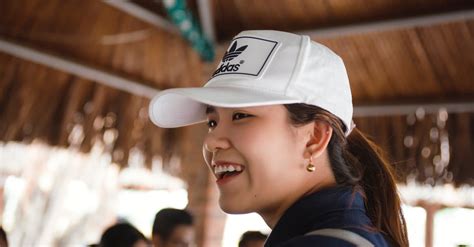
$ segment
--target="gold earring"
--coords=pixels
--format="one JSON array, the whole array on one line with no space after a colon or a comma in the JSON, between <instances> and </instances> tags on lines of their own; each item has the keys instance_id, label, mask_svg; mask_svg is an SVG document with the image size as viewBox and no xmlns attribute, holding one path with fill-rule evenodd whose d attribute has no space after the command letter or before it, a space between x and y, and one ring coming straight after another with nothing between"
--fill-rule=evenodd
<instances>
[{"instance_id":1,"label":"gold earring","mask_svg":"<svg viewBox=\"0 0 474 247\"><path fill-rule=\"evenodd\" d=\"M311 163L313 163L312 161L312 157L311 155L309 162L309 163L306 168L307 171L310 172L314 172L315 170L315 166Z\"/></svg>"}]
</instances>

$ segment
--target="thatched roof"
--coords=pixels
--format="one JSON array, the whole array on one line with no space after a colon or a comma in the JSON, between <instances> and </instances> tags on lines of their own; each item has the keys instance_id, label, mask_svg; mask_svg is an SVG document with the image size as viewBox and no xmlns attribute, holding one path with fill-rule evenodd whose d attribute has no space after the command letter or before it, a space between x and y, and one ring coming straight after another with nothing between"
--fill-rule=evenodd
<instances>
[{"instance_id":1,"label":"thatched roof","mask_svg":"<svg viewBox=\"0 0 474 247\"><path fill-rule=\"evenodd\" d=\"M147 105L152 91L173 87L200 86L216 65L217 59L210 63L203 62L189 44L168 21L162 1L117 1L113 4L101 1L17 0L1 2L0 14L0 64L0 140L28 142L37 137L52 145L66 146L77 145L84 151L88 151L94 141L100 139L107 143L115 161L126 167L129 148L136 146L142 149L149 165L154 154L169 157L173 153L185 156L191 148L188 140L200 138L193 129L167 130L154 127L147 118ZM377 140L386 146L401 169L417 175L419 180L431 183L430 177L443 182L454 180L458 183L474 184L473 154L474 126L473 114L474 92L474 2L466 0L365 1L289 1L214 0L198 1L187 1L191 13L201 20L205 31L216 44L217 58L225 49L232 36L245 29L275 29L306 33L316 40L326 45L342 56L348 69L357 116L356 122L361 129L372 134ZM435 127L439 133L448 132L450 153L449 166L438 173L432 159L441 154L441 135L431 141L430 132ZM42 58L37 61L30 57L31 51L61 59L59 68ZM439 107L447 107L449 118L442 127L436 123ZM133 88L124 88L98 76L97 71L109 75ZM67 62L79 65L94 71L72 72L62 67ZM410 124L418 105L425 105L426 116ZM12 52L11 44L28 49L24 56ZM422 155L422 149L432 144L429 155ZM416 140L408 147L405 142L408 135ZM83 129L83 137L77 133L79 127ZM137 9L131 12L130 5ZM76 134L71 135L76 125Z\"/></svg>"}]
</instances>

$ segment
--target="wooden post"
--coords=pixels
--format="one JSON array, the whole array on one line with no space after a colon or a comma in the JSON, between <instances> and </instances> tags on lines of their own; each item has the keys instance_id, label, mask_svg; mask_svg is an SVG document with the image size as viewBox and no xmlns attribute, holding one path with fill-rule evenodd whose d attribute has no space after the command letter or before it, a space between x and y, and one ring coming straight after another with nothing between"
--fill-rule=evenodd
<instances>
[{"instance_id":1,"label":"wooden post","mask_svg":"<svg viewBox=\"0 0 474 247\"><path fill-rule=\"evenodd\" d=\"M0 181L3 183L1 184L0 185L0 224L1 226L3 222L3 218L2 215L3 217L4 203L4 181Z\"/></svg>"},{"instance_id":2,"label":"wooden post","mask_svg":"<svg viewBox=\"0 0 474 247\"><path fill-rule=\"evenodd\" d=\"M425 246L428 247L433 247L433 246L434 238L433 240L434 232L434 217L436 213L441 207L439 204L435 204L426 202L419 203L425 210L427 214L426 215L425 236Z\"/></svg>"},{"instance_id":3,"label":"wooden post","mask_svg":"<svg viewBox=\"0 0 474 247\"><path fill-rule=\"evenodd\" d=\"M202 140L207 130L205 126L196 125L184 128L185 133L180 137L180 156L182 157L181 168L182 174L188 185L188 195L189 201L188 208L195 216L196 234L197 246L221 246L226 216L220 209L218 205L218 192L214 181L215 179L206 166L202 154Z\"/></svg>"}]
</instances>

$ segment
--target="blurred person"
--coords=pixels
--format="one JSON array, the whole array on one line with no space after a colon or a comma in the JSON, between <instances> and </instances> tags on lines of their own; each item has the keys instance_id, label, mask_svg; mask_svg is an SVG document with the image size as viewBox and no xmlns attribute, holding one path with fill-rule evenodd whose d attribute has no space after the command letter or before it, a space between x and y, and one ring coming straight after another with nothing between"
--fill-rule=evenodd
<instances>
[{"instance_id":1,"label":"blurred person","mask_svg":"<svg viewBox=\"0 0 474 247\"><path fill-rule=\"evenodd\" d=\"M102 235L100 240L99 247L148 247L149 243L148 239L135 227L128 223L118 223L113 225L106 229Z\"/></svg>"},{"instance_id":2,"label":"blurred person","mask_svg":"<svg viewBox=\"0 0 474 247\"><path fill-rule=\"evenodd\" d=\"M155 247L188 247L195 246L195 237L194 220L192 215L188 211L184 210L177 209L171 208L166 208L161 210L156 214L153 225L152 232L152 242Z\"/></svg>"},{"instance_id":3,"label":"blurred person","mask_svg":"<svg viewBox=\"0 0 474 247\"><path fill-rule=\"evenodd\" d=\"M239 242L239 247L263 247L267 237L267 235L262 233L258 231L247 231L242 234L242 235Z\"/></svg>"},{"instance_id":4,"label":"blurred person","mask_svg":"<svg viewBox=\"0 0 474 247\"><path fill-rule=\"evenodd\" d=\"M0 247L8 247L8 242L7 235L2 226L0 226Z\"/></svg>"}]
</instances>

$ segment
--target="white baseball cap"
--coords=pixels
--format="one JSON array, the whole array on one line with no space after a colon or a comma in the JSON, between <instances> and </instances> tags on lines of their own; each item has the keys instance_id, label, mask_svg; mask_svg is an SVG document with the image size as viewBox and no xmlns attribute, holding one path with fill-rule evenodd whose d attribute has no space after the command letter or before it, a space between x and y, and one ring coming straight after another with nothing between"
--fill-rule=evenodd
<instances>
[{"instance_id":1,"label":"white baseball cap","mask_svg":"<svg viewBox=\"0 0 474 247\"><path fill-rule=\"evenodd\" d=\"M195 88L178 88L165 90L156 95L150 103L149 114L153 123L160 127L171 128L189 125L206 121L207 117L205 111L208 105L220 107L246 107L281 104L303 103L320 107L330 112L341 119L346 128L346 136L352 129L352 119L353 109L351 92L348 77L342 59L328 48L311 40L308 36L299 35L278 31L264 30L242 31L232 40L231 44L211 78L203 87Z\"/></svg>"}]
</instances>

